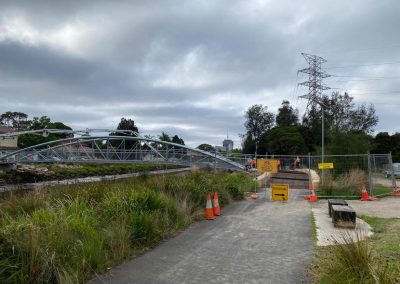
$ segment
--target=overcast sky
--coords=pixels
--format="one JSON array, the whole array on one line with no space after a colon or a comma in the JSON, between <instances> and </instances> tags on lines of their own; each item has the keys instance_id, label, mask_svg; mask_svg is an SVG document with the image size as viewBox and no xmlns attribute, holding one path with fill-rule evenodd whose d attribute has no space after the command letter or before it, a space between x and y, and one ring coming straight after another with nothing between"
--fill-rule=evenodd
<instances>
[{"instance_id":1,"label":"overcast sky","mask_svg":"<svg viewBox=\"0 0 400 284\"><path fill-rule=\"evenodd\" d=\"M277 1L193 0L184 1L162 0L110 1L0 0L0 113L8 111L23 111L31 117L46 115L55 121L62 121L75 129L92 128L115 128L122 117L132 118L143 134L157 135L164 131L172 135L177 134L190 146L206 143L220 145L228 132L236 147L240 146L239 133L244 133L244 112L252 104L263 104L275 113L283 99L288 99L303 114L306 102L296 98L308 91L303 88L296 88L297 83L308 79L297 74L297 70L308 66L300 52L316 54L326 58L326 72L336 75L324 81L328 86L349 91L357 103L374 103L380 120L376 131L399 132L400 80L400 1L375 0L307 1L281 0Z\"/></svg>"}]
</instances>

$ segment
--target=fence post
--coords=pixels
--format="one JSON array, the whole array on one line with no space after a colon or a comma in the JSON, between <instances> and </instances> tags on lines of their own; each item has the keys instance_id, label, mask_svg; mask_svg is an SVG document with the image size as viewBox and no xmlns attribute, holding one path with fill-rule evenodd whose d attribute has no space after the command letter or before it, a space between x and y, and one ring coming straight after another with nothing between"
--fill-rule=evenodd
<instances>
[{"instance_id":1,"label":"fence post","mask_svg":"<svg viewBox=\"0 0 400 284\"><path fill-rule=\"evenodd\" d=\"M217 152L215 149L214 158L214 172L216 172L216 162Z\"/></svg>"},{"instance_id":2,"label":"fence post","mask_svg":"<svg viewBox=\"0 0 400 284\"><path fill-rule=\"evenodd\" d=\"M311 176L311 156L309 151L308 156L308 166L309 182L309 189L311 189L311 183L312 185Z\"/></svg>"},{"instance_id":3,"label":"fence post","mask_svg":"<svg viewBox=\"0 0 400 284\"><path fill-rule=\"evenodd\" d=\"M392 183L393 191L396 191L397 187L396 182L396 177L395 179L393 164L391 151L388 155L389 161L389 163L391 174Z\"/></svg>"},{"instance_id":4,"label":"fence post","mask_svg":"<svg viewBox=\"0 0 400 284\"><path fill-rule=\"evenodd\" d=\"M369 195L372 196L373 196L372 178L371 163L371 158L370 160L371 156L369 150L368 152L368 157L367 155L368 161L368 187Z\"/></svg>"}]
</instances>

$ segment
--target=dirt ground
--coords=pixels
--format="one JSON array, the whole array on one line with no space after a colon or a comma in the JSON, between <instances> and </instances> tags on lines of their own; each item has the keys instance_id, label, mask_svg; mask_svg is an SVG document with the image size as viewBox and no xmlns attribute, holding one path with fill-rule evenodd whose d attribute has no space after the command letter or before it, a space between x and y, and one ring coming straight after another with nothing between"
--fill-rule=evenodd
<instances>
[{"instance_id":1,"label":"dirt ground","mask_svg":"<svg viewBox=\"0 0 400 284\"><path fill-rule=\"evenodd\" d=\"M359 215L363 215L379 217L386 218L400 218L400 197L386 197L376 201L365 201L353 200L347 201L353 208L357 213Z\"/></svg>"},{"instance_id":2,"label":"dirt ground","mask_svg":"<svg viewBox=\"0 0 400 284\"><path fill-rule=\"evenodd\" d=\"M348 204L352 206L358 216L362 215L378 217L385 218L400 218L400 197L386 197L376 201L367 201L351 200L347 200ZM327 207L327 200L321 200L314 204L312 208L322 208Z\"/></svg>"},{"instance_id":3,"label":"dirt ground","mask_svg":"<svg viewBox=\"0 0 400 284\"><path fill-rule=\"evenodd\" d=\"M345 234L352 237L353 239L362 238L369 236L372 234L370 226L362 220L357 218L357 226L356 230L334 228L328 213L328 207L327 200L321 200L312 205L312 209L316 223L317 235L317 245L322 246L331 245L345 240L341 237ZM356 211L357 216L363 215L375 217L388 218L400 218L400 197L388 197L375 201L347 200L348 204Z\"/></svg>"}]
</instances>

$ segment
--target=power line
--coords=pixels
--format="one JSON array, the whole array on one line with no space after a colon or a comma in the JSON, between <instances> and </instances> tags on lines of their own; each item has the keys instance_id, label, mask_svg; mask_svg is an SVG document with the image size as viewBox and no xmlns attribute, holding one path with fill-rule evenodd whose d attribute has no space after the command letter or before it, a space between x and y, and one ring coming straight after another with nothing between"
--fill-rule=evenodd
<instances>
[{"instance_id":1,"label":"power line","mask_svg":"<svg viewBox=\"0 0 400 284\"><path fill-rule=\"evenodd\" d=\"M400 44L398 41L397 43L387 44L389 45L378 46L367 48L354 49L342 48L338 48L328 49L324 51L319 51L319 53L323 54L337 52L346 51L343 53L345 53L364 52L374 50L378 50L387 49L400 46Z\"/></svg>"},{"instance_id":2,"label":"power line","mask_svg":"<svg viewBox=\"0 0 400 284\"><path fill-rule=\"evenodd\" d=\"M344 68L361 67L373 66L384 65L389 65L400 64L400 61L395 61L391 62L378 63L362 64L355 64L353 65L337 66L324 68L327 69L337 69Z\"/></svg>"},{"instance_id":3,"label":"power line","mask_svg":"<svg viewBox=\"0 0 400 284\"><path fill-rule=\"evenodd\" d=\"M400 76L387 76L371 77L358 76L342 75L331 75L331 77L349 78L355 78L372 79L400 79Z\"/></svg>"},{"instance_id":4,"label":"power line","mask_svg":"<svg viewBox=\"0 0 400 284\"><path fill-rule=\"evenodd\" d=\"M333 89L339 90L354 91L363 91L368 92L363 94L384 94L389 93L387 94L394 93L400 93L400 91L391 91L377 90L373 90L359 89L355 89L339 88L330 88Z\"/></svg>"},{"instance_id":5,"label":"power line","mask_svg":"<svg viewBox=\"0 0 400 284\"><path fill-rule=\"evenodd\" d=\"M356 79L342 80L334 81L334 83L344 83L352 81L351 82L355 81L353 82L368 81L372 81L387 80L383 78L382 79L378 79L378 78L376 79Z\"/></svg>"},{"instance_id":6,"label":"power line","mask_svg":"<svg viewBox=\"0 0 400 284\"><path fill-rule=\"evenodd\" d=\"M376 94L395 94L400 93L400 91L391 91L387 92L368 92L364 93L354 94L352 95L369 95L373 94L371 95Z\"/></svg>"}]
</instances>

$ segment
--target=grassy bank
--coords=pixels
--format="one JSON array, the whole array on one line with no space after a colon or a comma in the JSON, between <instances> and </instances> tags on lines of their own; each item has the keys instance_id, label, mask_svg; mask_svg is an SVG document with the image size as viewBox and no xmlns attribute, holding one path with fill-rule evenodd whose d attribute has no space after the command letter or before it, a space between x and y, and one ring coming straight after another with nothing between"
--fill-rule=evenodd
<instances>
[{"instance_id":1,"label":"grassy bank","mask_svg":"<svg viewBox=\"0 0 400 284\"><path fill-rule=\"evenodd\" d=\"M238 174L199 172L194 172L186 174L163 176L143 176L122 181L85 184L52 188L50 192L13 197L0 206L0 283L83 283L96 273L100 273L129 257L154 246L160 241L177 233L201 215L207 192L219 191L221 206L235 200L242 200L244 191L249 191L253 186L253 182L245 174Z\"/></svg>"},{"instance_id":2,"label":"grassy bank","mask_svg":"<svg viewBox=\"0 0 400 284\"><path fill-rule=\"evenodd\" d=\"M156 170L173 168L177 168L179 166L167 165L145 164L141 165L131 164L30 164L28 165L18 165L17 170L7 173L0 173L0 179L5 180L8 184L28 183L53 180L75 178L92 176L111 175L132 173L152 171Z\"/></svg>"},{"instance_id":3,"label":"grassy bank","mask_svg":"<svg viewBox=\"0 0 400 284\"><path fill-rule=\"evenodd\" d=\"M400 236L398 233L400 229L400 220L396 219L388 219L373 217L362 216L361 218L365 221L370 224L373 229L374 234L365 241L353 242L345 235L346 244L326 247L316 247L316 254L312 273L315 277L315 283L400 283Z\"/></svg>"}]
</instances>

